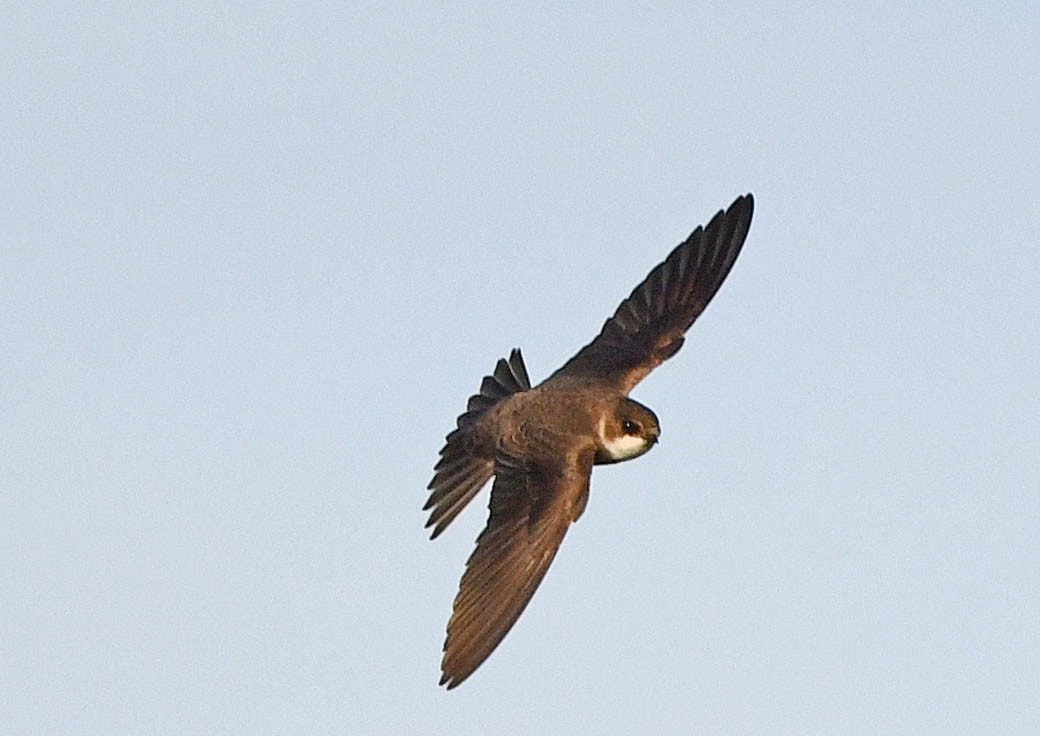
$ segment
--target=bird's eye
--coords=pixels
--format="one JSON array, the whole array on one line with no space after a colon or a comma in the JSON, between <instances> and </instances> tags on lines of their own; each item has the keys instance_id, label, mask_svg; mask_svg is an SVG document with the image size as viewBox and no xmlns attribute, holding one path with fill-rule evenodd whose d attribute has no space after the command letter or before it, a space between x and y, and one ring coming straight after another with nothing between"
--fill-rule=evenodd
<instances>
[{"instance_id":1,"label":"bird's eye","mask_svg":"<svg viewBox=\"0 0 1040 736\"><path fill-rule=\"evenodd\" d=\"M629 420L624 420L622 423L622 429L624 433L630 435L637 434L639 430L639 426L636 422Z\"/></svg>"}]
</instances>

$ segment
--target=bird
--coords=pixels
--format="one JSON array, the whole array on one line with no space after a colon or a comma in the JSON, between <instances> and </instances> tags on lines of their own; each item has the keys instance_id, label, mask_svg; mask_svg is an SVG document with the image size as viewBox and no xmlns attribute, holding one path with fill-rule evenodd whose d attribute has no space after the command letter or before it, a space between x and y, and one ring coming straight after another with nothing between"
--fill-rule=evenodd
<instances>
[{"instance_id":1,"label":"bird","mask_svg":"<svg viewBox=\"0 0 1040 736\"><path fill-rule=\"evenodd\" d=\"M570 525L581 517L588 501L593 465L620 463L644 455L658 442L661 430L657 414L628 395L652 370L681 350L685 334L720 289L743 246L751 224L754 202L751 193L739 197L681 243L623 300L595 338L541 383L533 388L519 347L512 350L508 358L499 359L492 374L485 376L441 448L423 510L430 512L426 526L435 540L493 477L488 520L467 562L447 627L439 684L450 690L461 684L490 656L519 618L546 574Z\"/></svg>"}]
</instances>

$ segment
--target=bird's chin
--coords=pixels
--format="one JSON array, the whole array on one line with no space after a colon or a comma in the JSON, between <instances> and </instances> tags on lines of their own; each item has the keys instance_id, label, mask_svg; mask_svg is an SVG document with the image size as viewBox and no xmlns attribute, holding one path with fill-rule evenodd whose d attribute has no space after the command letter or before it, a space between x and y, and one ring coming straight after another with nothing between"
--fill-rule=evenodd
<instances>
[{"instance_id":1,"label":"bird's chin","mask_svg":"<svg viewBox=\"0 0 1040 736\"><path fill-rule=\"evenodd\" d=\"M598 449L595 458L595 464L612 464L636 458L644 454L653 446L654 442L649 441L645 438L632 435L624 435L611 440L605 441L602 447Z\"/></svg>"}]
</instances>

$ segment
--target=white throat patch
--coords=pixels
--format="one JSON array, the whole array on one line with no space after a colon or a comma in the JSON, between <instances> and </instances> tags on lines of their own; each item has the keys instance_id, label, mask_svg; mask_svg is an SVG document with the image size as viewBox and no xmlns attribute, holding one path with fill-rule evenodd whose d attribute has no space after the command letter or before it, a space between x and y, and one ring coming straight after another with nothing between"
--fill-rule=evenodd
<instances>
[{"instance_id":1,"label":"white throat patch","mask_svg":"<svg viewBox=\"0 0 1040 736\"><path fill-rule=\"evenodd\" d=\"M605 436L605 420L601 420L598 427L600 439L607 454L615 461L621 461L635 457L644 453L648 448L648 442L642 437L630 435L621 435L609 440Z\"/></svg>"},{"instance_id":2,"label":"white throat patch","mask_svg":"<svg viewBox=\"0 0 1040 736\"><path fill-rule=\"evenodd\" d=\"M604 442L604 447L612 459L619 461L631 458L640 455L646 451L648 444L644 438L630 435L622 435L614 439Z\"/></svg>"}]
</instances>

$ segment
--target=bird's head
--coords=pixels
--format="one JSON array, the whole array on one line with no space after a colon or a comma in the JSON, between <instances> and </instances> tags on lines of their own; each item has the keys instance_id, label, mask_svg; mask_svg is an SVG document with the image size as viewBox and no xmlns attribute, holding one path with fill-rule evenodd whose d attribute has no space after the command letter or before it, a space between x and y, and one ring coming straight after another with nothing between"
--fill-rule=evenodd
<instances>
[{"instance_id":1,"label":"bird's head","mask_svg":"<svg viewBox=\"0 0 1040 736\"><path fill-rule=\"evenodd\" d=\"M646 453L659 439L660 427L657 416L647 407L627 397L621 397L611 413L602 419L599 425L599 446L595 460L597 464L615 463L634 458Z\"/></svg>"}]
</instances>

